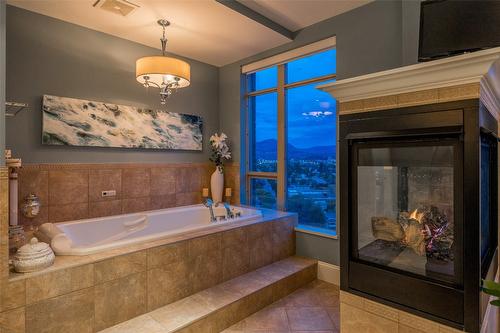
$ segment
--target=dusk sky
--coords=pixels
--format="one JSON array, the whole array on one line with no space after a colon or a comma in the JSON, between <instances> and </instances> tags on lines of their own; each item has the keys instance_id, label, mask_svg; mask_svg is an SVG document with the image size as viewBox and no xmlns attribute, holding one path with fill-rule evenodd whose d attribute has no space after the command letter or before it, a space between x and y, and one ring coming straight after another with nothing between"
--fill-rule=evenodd
<instances>
[{"instance_id":1,"label":"dusk sky","mask_svg":"<svg viewBox=\"0 0 500 333\"><path fill-rule=\"evenodd\" d=\"M307 148L316 146L335 145L336 117L336 104L334 99L327 93L318 90L314 88L318 83L313 84L287 90L288 137L289 143L299 148ZM336 72L336 50L330 50L315 55L290 62L287 68L287 83L291 83ZM270 139L277 139L277 93L271 93L255 97L257 118L256 131L256 142ZM277 83L277 68L273 67L256 73L256 90L275 87Z\"/></svg>"}]
</instances>

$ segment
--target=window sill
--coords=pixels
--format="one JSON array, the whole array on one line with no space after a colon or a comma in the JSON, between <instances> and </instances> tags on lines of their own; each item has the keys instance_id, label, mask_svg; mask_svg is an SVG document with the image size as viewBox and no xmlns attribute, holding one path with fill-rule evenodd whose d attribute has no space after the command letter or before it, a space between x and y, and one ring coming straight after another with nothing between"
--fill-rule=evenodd
<instances>
[{"instance_id":1,"label":"window sill","mask_svg":"<svg viewBox=\"0 0 500 333\"><path fill-rule=\"evenodd\" d=\"M338 236L335 231L325 229L306 225L300 225L300 224L295 227L295 231L299 232L318 236L326 238L334 239L338 239Z\"/></svg>"}]
</instances>

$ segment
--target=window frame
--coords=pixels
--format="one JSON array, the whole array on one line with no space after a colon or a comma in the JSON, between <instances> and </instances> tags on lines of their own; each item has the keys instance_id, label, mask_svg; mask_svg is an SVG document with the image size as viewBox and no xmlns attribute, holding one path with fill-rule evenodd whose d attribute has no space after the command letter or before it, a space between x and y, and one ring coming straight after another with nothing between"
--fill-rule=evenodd
<instances>
[{"instance_id":1,"label":"window frame","mask_svg":"<svg viewBox=\"0 0 500 333\"><path fill-rule=\"evenodd\" d=\"M286 94L288 89L304 86L315 83L320 84L337 78L337 73L330 74L303 80L291 83L286 83L286 76L287 64L294 60L329 50L335 49L335 45L331 47L297 57L282 63L272 65L247 73L242 73L244 85L243 90L243 107L245 126L245 131L243 143L244 145L243 149L244 166L242 170L244 181L244 188L242 192L245 196L243 202L247 203L251 201L251 188L250 184L251 180L255 178L276 180L277 185L276 202L276 209L286 211L287 185L287 129ZM250 121L252 116L250 108L250 98L270 93L277 93L277 118L278 122L277 127L277 167L276 172L266 172L252 171L250 168L251 148L250 150L251 130ZM258 71L275 66L277 67L277 83L276 87L269 88L248 92L249 76ZM336 238L338 234L338 224L335 230L335 235L332 233L317 231L312 232L305 228L304 232L331 238ZM303 230L299 225L296 230Z\"/></svg>"}]
</instances>

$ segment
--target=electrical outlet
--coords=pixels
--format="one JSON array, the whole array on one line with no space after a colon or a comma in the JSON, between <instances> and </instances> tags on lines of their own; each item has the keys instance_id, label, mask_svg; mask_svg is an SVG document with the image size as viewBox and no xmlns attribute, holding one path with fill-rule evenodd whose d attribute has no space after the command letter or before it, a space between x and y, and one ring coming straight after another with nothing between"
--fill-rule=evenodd
<instances>
[{"instance_id":1,"label":"electrical outlet","mask_svg":"<svg viewBox=\"0 0 500 333\"><path fill-rule=\"evenodd\" d=\"M107 191L102 191L101 193L102 197L111 197L116 196L116 190L105 190Z\"/></svg>"}]
</instances>

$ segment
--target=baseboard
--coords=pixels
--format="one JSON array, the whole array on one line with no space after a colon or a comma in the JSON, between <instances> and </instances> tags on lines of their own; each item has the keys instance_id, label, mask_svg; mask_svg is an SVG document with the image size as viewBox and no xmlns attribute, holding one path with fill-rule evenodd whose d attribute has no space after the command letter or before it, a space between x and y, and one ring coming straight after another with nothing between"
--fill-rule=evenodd
<instances>
[{"instance_id":1,"label":"baseboard","mask_svg":"<svg viewBox=\"0 0 500 333\"><path fill-rule=\"evenodd\" d=\"M340 285L340 268L339 266L324 262L320 261L318 261L318 271L317 278L320 280L337 285L337 286Z\"/></svg>"}]
</instances>

